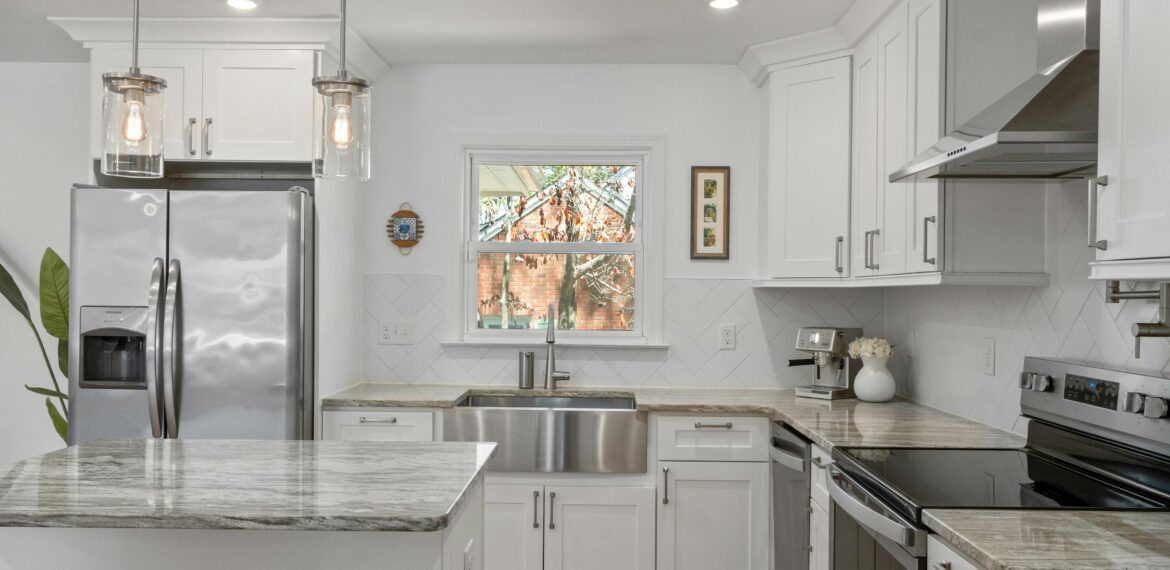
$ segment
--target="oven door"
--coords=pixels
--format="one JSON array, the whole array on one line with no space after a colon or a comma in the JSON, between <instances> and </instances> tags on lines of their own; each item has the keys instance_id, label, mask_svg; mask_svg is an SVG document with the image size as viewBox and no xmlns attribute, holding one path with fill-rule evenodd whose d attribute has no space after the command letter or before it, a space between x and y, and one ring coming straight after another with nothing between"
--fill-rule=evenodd
<instances>
[{"instance_id":1,"label":"oven door","mask_svg":"<svg viewBox=\"0 0 1170 570\"><path fill-rule=\"evenodd\" d=\"M893 511L861 486L851 476L830 464L828 486L833 506L832 527L833 569L838 570L856 570L876 568L897 568L909 570L924 570L926 566L926 531Z\"/></svg>"}]
</instances>

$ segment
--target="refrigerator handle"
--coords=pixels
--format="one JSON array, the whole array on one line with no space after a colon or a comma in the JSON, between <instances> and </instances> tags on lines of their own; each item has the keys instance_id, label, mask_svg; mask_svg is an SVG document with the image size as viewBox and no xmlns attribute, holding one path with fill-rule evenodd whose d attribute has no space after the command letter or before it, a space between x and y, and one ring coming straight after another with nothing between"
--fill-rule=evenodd
<instances>
[{"instance_id":1,"label":"refrigerator handle","mask_svg":"<svg viewBox=\"0 0 1170 570\"><path fill-rule=\"evenodd\" d=\"M178 337L181 333L181 316L178 301L180 294L180 261L173 258L168 267L163 317L162 354L162 381L164 408L166 423L166 438L173 439L178 438L179 428L179 411L178 384L181 380L180 356L177 349Z\"/></svg>"},{"instance_id":2,"label":"refrigerator handle","mask_svg":"<svg viewBox=\"0 0 1170 570\"><path fill-rule=\"evenodd\" d=\"M162 394L158 387L160 369L159 338L160 325L159 312L163 294L164 262L162 258L154 258L148 297L145 337L145 351L146 367L145 374L150 422L153 438L159 438L163 437L163 422L161 418L162 402Z\"/></svg>"}]
</instances>

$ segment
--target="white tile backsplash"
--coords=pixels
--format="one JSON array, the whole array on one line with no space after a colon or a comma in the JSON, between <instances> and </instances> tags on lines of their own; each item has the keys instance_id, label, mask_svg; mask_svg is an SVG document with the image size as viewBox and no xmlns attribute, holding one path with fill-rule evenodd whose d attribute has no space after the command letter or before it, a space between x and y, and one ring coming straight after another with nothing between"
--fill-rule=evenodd
<instances>
[{"instance_id":1,"label":"white tile backsplash","mask_svg":"<svg viewBox=\"0 0 1170 570\"><path fill-rule=\"evenodd\" d=\"M900 381L900 391L917 401L1001 428L1021 431L1018 376L1025 355L1054 356L1145 373L1170 374L1170 342L1165 339L1145 339L1141 359L1133 359L1132 323L1156 318L1157 303L1144 300L1105 304L1103 283L1088 281L1091 252L1085 243L1087 217L1084 184L1073 181L1062 186L1050 185L1046 191L1049 286L1041 288L1009 287L929 287L888 289L885 306L887 330L891 339L901 346L891 364ZM997 353L995 376L983 376L981 354L983 338L995 338ZM1152 283L1126 284L1128 288L1153 288Z\"/></svg>"},{"instance_id":2,"label":"white tile backsplash","mask_svg":"<svg viewBox=\"0 0 1170 570\"><path fill-rule=\"evenodd\" d=\"M557 366L572 373L572 385L791 387L811 379L810 367L788 368L786 359L800 355L794 349L796 330L803 325L861 326L874 332L883 330L883 293L879 290L755 290L747 280L691 279L666 279L664 290L664 339L669 349L605 348L560 348ZM445 310L449 297L442 276L369 274L365 283L364 377L370 381L478 384L510 384L516 381L516 348L440 345L449 331ZM414 345L378 345L378 321L414 319ZM737 329L736 350L718 350L718 326L735 323Z\"/></svg>"}]
</instances>

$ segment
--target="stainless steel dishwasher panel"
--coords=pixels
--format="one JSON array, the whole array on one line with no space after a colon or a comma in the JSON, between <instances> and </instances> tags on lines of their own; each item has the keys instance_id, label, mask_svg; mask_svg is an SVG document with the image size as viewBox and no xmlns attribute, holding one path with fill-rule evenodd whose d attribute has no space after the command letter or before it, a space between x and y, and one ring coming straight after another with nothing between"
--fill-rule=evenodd
<instances>
[{"instance_id":1,"label":"stainless steel dishwasher panel","mask_svg":"<svg viewBox=\"0 0 1170 570\"><path fill-rule=\"evenodd\" d=\"M806 570L809 566L810 524L811 446L809 441L781 422L777 422L772 425L771 446L773 534L775 570Z\"/></svg>"}]
</instances>

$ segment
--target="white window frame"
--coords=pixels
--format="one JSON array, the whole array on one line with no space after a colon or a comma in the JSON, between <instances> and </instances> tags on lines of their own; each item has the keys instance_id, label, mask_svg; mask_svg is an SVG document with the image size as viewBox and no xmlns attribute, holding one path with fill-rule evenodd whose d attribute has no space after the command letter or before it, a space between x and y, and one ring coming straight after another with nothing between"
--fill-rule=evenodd
<instances>
[{"instance_id":1,"label":"white window frame","mask_svg":"<svg viewBox=\"0 0 1170 570\"><path fill-rule=\"evenodd\" d=\"M635 330L625 331L557 330L557 343L572 346L661 346L662 292L662 250L660 226L663 177L663 144L660 137L632 137L471 136L456 138L459 185L455 194L455 211L459 211L460 242L452 262L451 335L460 344L509 345L528 346L544 343L545 331L528 329L478 329L477 324L477 259L479 253L519 250L534 253L618 253L635 255ZM478 168L479 164L506 164L633 165L637 169L635 194L637 200L635 241L631 243L576 242L572 243L478 242L479 223Z\"/></svg>"}]
</instances>

